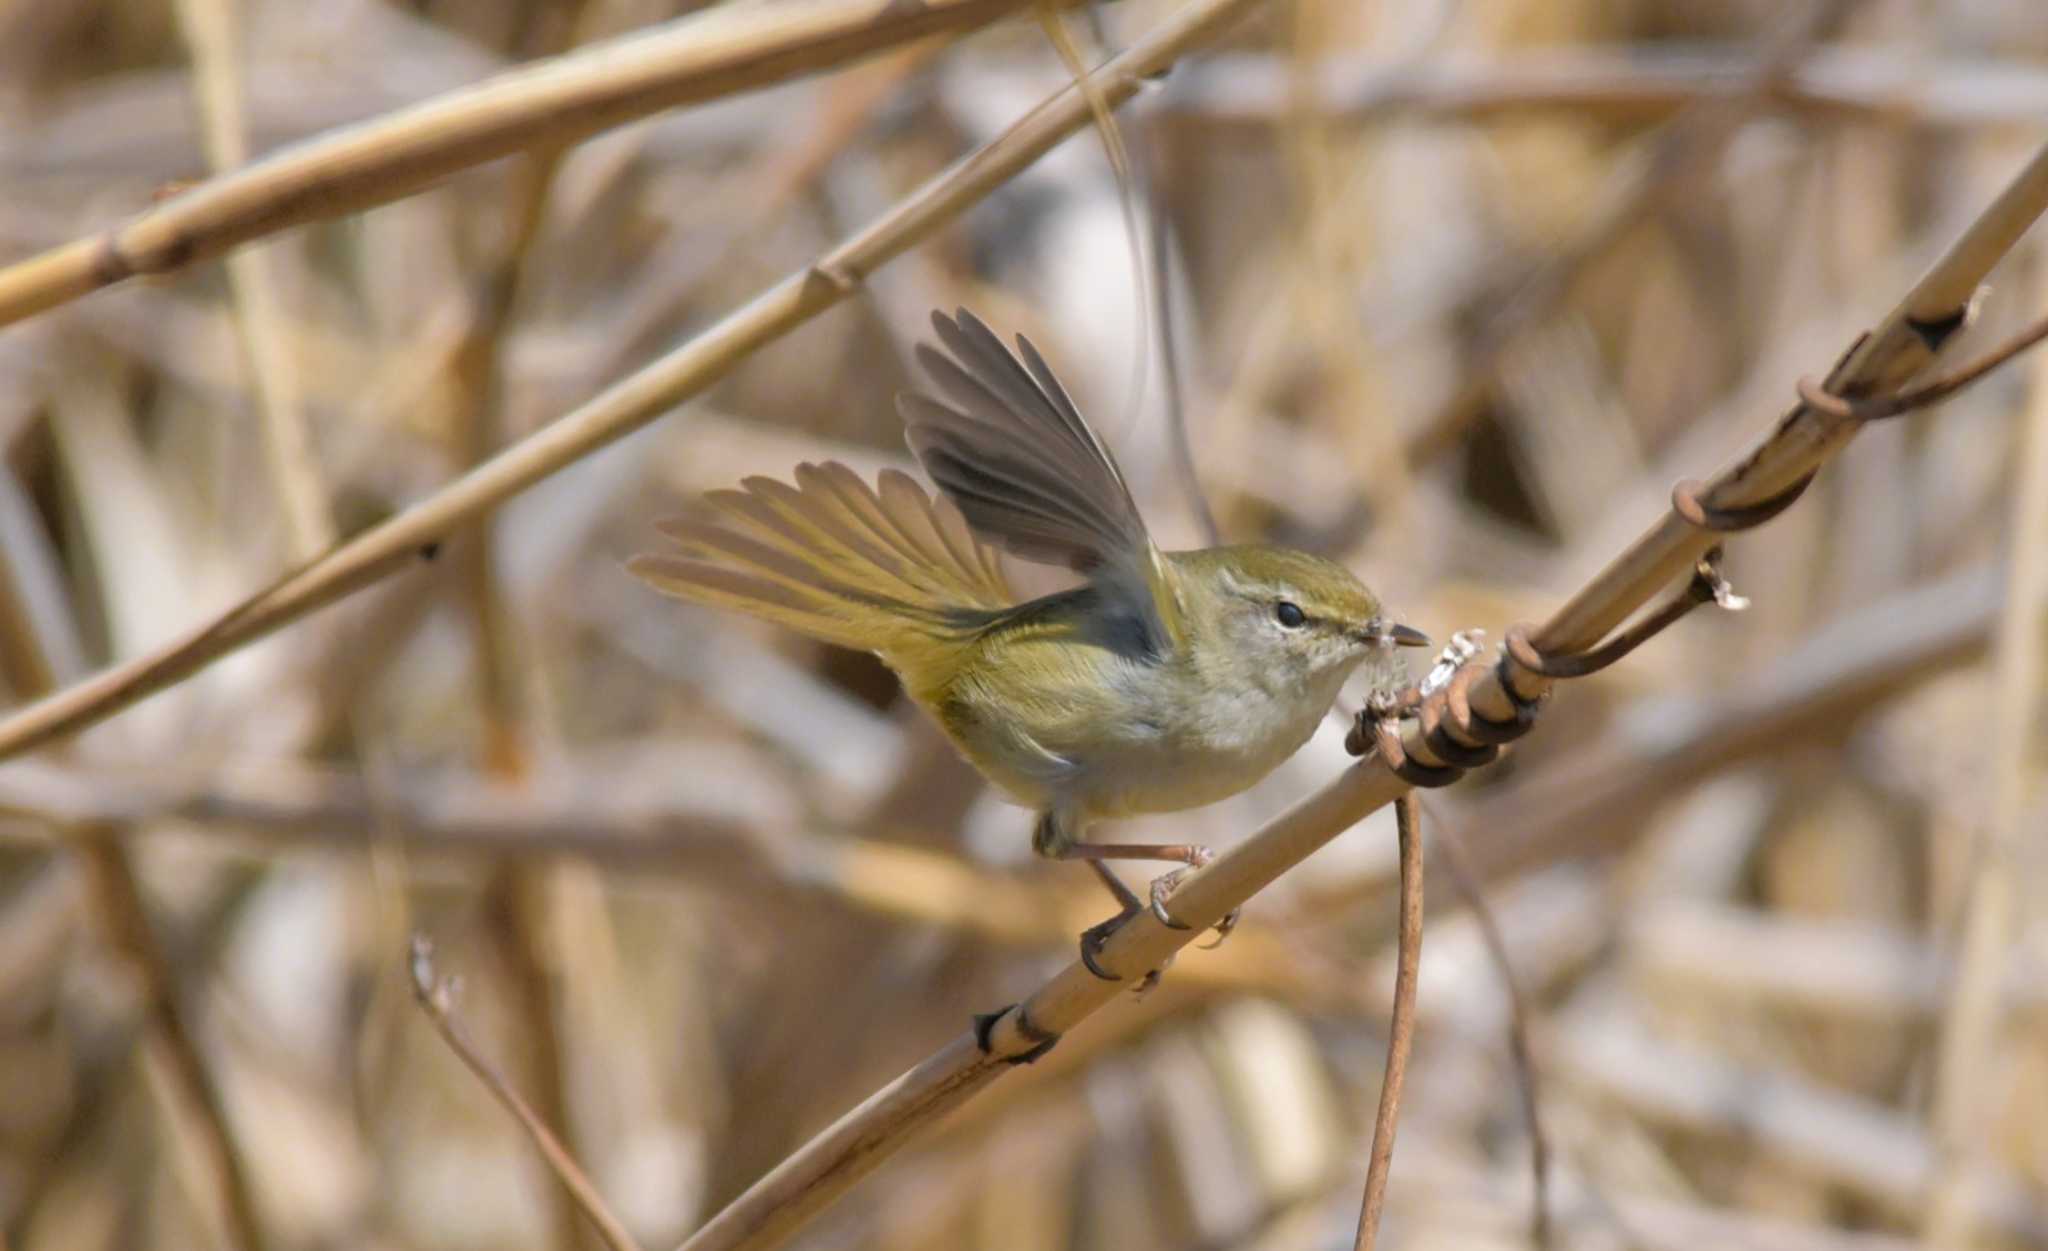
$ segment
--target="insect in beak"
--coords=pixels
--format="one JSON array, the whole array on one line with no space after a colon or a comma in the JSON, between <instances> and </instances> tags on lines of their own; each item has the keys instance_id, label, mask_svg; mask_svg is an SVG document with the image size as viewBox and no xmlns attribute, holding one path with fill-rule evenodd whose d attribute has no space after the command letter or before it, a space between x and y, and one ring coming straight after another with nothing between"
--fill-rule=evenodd
<instances>
[{"instance_id":1,"label":"insect in beak","mask_svg":"<svg viewBox=\"0 0 2048 1251\"><path fill-rule=\"evenodd\" d=\"M1409 626L1376 620L1369 623L1360 636L1362 641L1384 647L1395 646L1428 647L1432 644L1428 636Z\"/></svg>"}]
</instances>

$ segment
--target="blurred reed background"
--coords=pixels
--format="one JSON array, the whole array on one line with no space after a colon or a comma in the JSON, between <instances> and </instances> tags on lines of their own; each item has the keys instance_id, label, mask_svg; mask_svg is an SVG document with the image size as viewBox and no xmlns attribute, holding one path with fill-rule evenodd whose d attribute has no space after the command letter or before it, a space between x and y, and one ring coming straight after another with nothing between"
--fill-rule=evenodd
<instances>
[{"instance_id":1,"label":"blurred reed background","mask_svg":"<svg viewBox=\"0 0 2048 1251\"><path fill-rule=\"evenodd\" d=\"M1686 0L1274 1L1121 111L1159 264L1139 264L1102 144L1084 133L673 416L551 478L416 566L60 746L0 766L0 1237L13 1249L595 1247L520 1132L411 1002L406 935L430 934L463 1031L549 1119L644 1246L671 1245L848 1106L1069 959L1102 896L1080 868L1030 863L1026 814L995 802L872 661L655 598L621 566L692 493L817 458L906 466L893 400L928 309L963 304L1038 341L1118 447L1163 542L1201 543L1197 490L1227 537L1297 543L1350 562L1432 635L1540 617L1659 512L1670 484L1739 450L1880 314L2045 136L2048 11L2028 0L1795 4ZM2013 521L2029 422L2048 428L2048 370L2023 363L1938 412L1873 429L1779 522L1732 543L1727 568L1752 610L1688 621L1611 672L1566 690L1514 758L1426 801L1477 861L1530 1006L1558 1247L1901 1248L1946 1204L1984 1247L2048 1246L2048 1000L2038 629L1996 630L2005 585L2038 586L2046 534ZM0 332L0 666L16 703L161 643L549 421L844 237L1067 81L1042 27L1028 15L463 173L417 196L84 299ZM1183 956L1154 995L1109 1009L884 1167L797 1238L804 1249L1349 1247L1391 993L1392 823L1376 817L1257 898L1229 945ZM120 221L217 167L477 81L508 65L675 15L672 0L18 1L0 4L0 258L18 259ZM1456 893L1433 889L1416 1049L1383 1247L1530 1246L1529 1154L1501 980ZM1346 764L1339 721L1251 795L1132 833L1223 845ZM2038 237L1999 271L1966 352L2048 306ZM1161 21L1174 0L1123 0L1069 21L1091 61ZM1189 479L1156 352L1164 308L1174 331ZM1958 994L1958 953L1979 907L1996 917L1970 961L1985 994ZM1956 1078L1938 1079L1943 1035L1985 1040Z\"/></svg>"}]
</instances>

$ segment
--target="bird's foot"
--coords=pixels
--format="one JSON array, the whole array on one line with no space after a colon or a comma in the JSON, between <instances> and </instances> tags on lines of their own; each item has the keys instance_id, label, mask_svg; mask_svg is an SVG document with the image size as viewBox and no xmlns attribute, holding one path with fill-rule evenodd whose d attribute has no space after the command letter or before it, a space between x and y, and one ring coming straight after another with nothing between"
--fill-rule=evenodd
<instances>
[{"instance_id":1,"label":"bird's foot","mask_svg":"<svg viewBox=\"0 0 2048 1251\"><path fill-rule=\"evenodd\" d=\"M1153 880L1149 889L1149 911L1164 925L1175 930L1186 930L1193 927L1174 918L1166 908L1166 903L1181 880L1196 868L1204 867L1214 859L1214 854L1206 848L1197 846L1191 849L1190 864L1186 867L1176 869ZM1220 945L1237 926L1241 915L1241 908L1230 910L1215 926L1215 941L1202 945L1203 949L1212 949Z\"/></svg>"},{"instance_id":2,"label":"bird's foot","mask_svg":"<svg viewBox=\"0 0 2048 1251\"><path fill-rule=\"evenodd\" d=\"M1106 920L1083 931L1079 941L1080 959L1089 972L1102 980L1119 981L1124 979L1104 968L1099 961L1102 948L1107 939L1142 910L1134 902ZM1160 983L1164 970L1172 964L1170 955L1159 967L1147 971L1132 988L1134 994L1142 998Z\"/></svg>"}]
</instances>

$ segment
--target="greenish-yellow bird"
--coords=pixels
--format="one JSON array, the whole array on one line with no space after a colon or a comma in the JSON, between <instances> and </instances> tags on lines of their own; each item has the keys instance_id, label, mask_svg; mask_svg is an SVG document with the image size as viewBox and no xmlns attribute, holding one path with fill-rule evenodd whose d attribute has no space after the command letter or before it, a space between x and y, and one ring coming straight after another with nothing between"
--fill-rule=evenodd
<instances>
[{"instance_id":1,"label":"greenish-yellow bird","mask_svg":"<svg viewBox=\"0 0 2048 1251\"><path fill-rule=\"evenodd\" d=\"M1376 596L1345 567L1302 551L1258 544L1166 552L1155 546L1114 458L1031 343L1020 336L1014 354L972 313L933 314L939 345L917 349L937 392L899 397L911 449L942 495L934 500L908 475L886 470L873 488L840 463L798 465L794 485L760 477L709 495L710 518L660 523L681 552L637 557L630 568L659 590L688 600L740 610L831 643L879 655L973 765L1011 799L1038 812L1032 844L1041 856L1091 862L1123 906L1118 916L1084 934L1084 956L1140 903L1100 861L1139 858L1202 865L1210 856L1201 846L1105 844L1083 838L1096 819L1185 810L1243 791L1308 740L1349 676L1366 660L1428 639L1386 619ZM1081 573L1082 585L1019 604L993 549ZM1184 868L1156 882L1151 906L1171 925L1161 902Z\"/></svg>"}]
</instances>

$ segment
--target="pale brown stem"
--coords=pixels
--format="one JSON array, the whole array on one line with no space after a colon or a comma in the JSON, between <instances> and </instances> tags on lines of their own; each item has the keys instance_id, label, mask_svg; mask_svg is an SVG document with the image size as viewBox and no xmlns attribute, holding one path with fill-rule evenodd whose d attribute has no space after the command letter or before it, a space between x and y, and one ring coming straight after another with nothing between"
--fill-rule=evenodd
<instances>
[{"instance_id":1,"label":"pale brown stem","mask_svg":"<svg viewBox=\"0 0 2048 1251\"><path fill-rule=\"evenodd\" d=\"M415 998L439 1035L462 1062L517 1121L541 1157L612 1251L641 1251L637 1243L609 1208L591 1180L546 1123L473 1046L452 1015L451 990L433 972L431 944L423 937L414 936L408 966Z\"/></svg>"},{"instance_id":2,"label":"pale brown stem","mask_svg":"<svg viewBox=\"0 0 2048 1251\"><path fill-rule=\"evenodd\" d=\"M1417 800L1411 791L1396 800L1400 871L1399 922L1396 953L1396 975L1385 1068L1375 1120L1361 1210L1353 1251L1372 1251L1377 1238L1392 1159L1408 1060L1412 1048L1423 917L1423 853Z\"/></svg>"}]
</instances>

